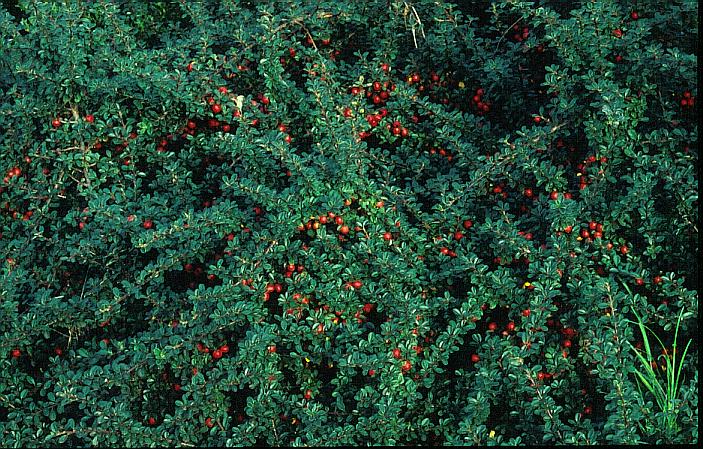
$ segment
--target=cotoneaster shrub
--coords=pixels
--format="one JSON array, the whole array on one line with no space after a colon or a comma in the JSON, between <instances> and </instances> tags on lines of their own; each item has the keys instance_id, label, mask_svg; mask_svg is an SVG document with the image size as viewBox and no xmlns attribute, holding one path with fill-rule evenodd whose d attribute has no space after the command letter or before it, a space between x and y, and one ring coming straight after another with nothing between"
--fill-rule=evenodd
<instances>
[{"instance_id":1,"label":"cotoneaster shrub","mask_svg":"<svg viewBox=\"0 0 703 449\"><path fill-rule=\"evenodd\" d=\"M698 275L697 1L472 2L461 5L425 0L402 1L148 2L102 0L79 2L4 1L0 14L0 166L3 176L0 192L0 441L3 446L176 446L404 444L614 444L698 442L697 340L687 350L674 418L657 409L654 397L638 384L642 338L636 316L669 346L678 324L678 351L698 335Z\"/></svg>"}]
</instances>

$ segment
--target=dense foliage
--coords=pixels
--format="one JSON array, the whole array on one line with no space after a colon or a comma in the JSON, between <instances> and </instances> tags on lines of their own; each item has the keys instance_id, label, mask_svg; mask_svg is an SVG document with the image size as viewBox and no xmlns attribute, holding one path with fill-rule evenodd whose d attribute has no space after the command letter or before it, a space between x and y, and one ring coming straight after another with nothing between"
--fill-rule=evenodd
<instances>
[{"instance_id":1,"label":"dense foliage","mask_svg":"<svg viewBox=\"0 0 703 449\"><path fill-rule=\"evenodd\" d=\"M18 1L0 7L0 326L0 446L186 446L386 444L610 444L698 442L697 342L693 342L679 368L683 348L698 332L697 18L697 1L478 1L459 5L431 0L163 1ZM649 328L653 374L664 377L668 356L682 375L667 410L641 382L643 335L637 319Z\"/></svg>"}]
</instances>

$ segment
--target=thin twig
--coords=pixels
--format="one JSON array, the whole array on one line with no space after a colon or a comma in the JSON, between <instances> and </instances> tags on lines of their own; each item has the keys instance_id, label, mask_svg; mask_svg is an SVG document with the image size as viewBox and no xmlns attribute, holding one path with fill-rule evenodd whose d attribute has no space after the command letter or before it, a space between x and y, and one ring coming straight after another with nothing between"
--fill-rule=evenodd
<instances>
[{"instance_id":1,"label":"thin twig","mask_svg":"<svg viewBox=\"0 0 703 449\"><path fill-rule=\"evenodd\" d=\"M514 22L508 28L503 34L496 45L496 47L494 51L494 56L498 51L498 49L503 40L507 34L515 25L523 19L524 18L520 17Z\"/></svg>"}]
</instances>

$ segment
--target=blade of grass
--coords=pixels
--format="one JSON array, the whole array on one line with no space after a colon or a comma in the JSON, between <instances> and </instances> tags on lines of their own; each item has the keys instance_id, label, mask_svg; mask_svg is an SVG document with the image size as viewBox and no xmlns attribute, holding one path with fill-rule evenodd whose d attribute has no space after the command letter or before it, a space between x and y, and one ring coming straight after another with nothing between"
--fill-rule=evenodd
<instances>
[{"instance_id":1,"label":"blade of grass","mask_svg":"<svg viewBox=\"0 0 703 449\"><path fill-rule=\"evenodd\" d=\"M677 371L676 382L678 386L682 372L683 366L683 362L684 360L691 343L692 343L692 340L689 340L683 353L681 357Z\"/></svg>"}]
</instances>

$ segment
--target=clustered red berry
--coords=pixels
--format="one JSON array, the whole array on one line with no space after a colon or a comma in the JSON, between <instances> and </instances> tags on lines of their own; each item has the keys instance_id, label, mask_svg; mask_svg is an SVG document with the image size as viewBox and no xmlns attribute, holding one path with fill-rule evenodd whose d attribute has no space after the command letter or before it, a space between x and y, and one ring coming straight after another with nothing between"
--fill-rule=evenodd
<instances>
[{"instance_id":1,"label":"clustered red berry","mask_svg":"<svg viewBox=\"0 0 703 449\"><path fill-rule=\"evenodd\" d=\"M407 80L408 84L417 84L421 82L421 78L419 73L415 72L407 76Z\"/></svg>"},{"instance_id":2,"label":"clustered red berry","mask_svg":"<svg viewBox=\"0 0 703 449\"><path fill-rule=\"evenodd\" d=\"M517 24L515 24L512 29L513 33L512 38L515 42L521 42L529 37L529 28L527 27L522 27L522 28Z\"/></svg>"},{"instance_id":3,"label":"clustered red berry","mask_svg":"<svg viewBox=\"0 0 703 449\"><path fill-rule=\"evenodd\" d=\"M391 131L394 136L408 137L408 132L407 128L404 127L399 120L395 120L391 125L391 123L387 123L386 128Z\"/></svg>"},{"instance_id":4,"label":"clustered red berry","mask_svg":"<svg viewBox=\"0 0 703 449\"><path fill-rule=\"evenodd\" d=\"M505 182L501 181L499 182L498 182L490 188L490 191L494 194L500 195L504 198L508 198L508 192L505 190L506 186Z\"/></svg>"},{"instance_id":5,"label":"clustered red berry","mask_svg":"<svg viewBox=\"0 0 703 449\"><path fill-rule=\"evenodd\" d=\"M564 199L573 199L573 195L569 192L564 192L563 194L556 190L552 190L554 191L550 192L549 199L555 201L553 200L557 200L561 197Z\"/></svg>"},{"instance_id":6,"label":"clustered red berry","mask_svg":"<svg viewBox=\"0 0 703 449\"><path fill-rule=\"evenodd\" d=\"M3 182L7 184L8 183L9 183L12 178L20 176L22 173L22 169L21 171L20 167L15 166L8 170L5 177L3 178Z\"/></svg>"},{"instance_id":7,"label":"clustered red berry","mask_svg":"<svg viewBox=\"0 0 703 449\"><path fill-rule=\"evenodd\" d=\"M448 151L444 148L437 148L433 146L428 150L431 155L433 155L437 154L443 157L445 157L448 162L451 162L453 158L453 155Z\"/></svg>"},{"instance_id":8,"label":"clustered red berry","mask_svg":"<svg viewBox=\"0 0 703 449\"><path fill-rule=\"evenodd\" d=\"M271 283L267 284L265 290L263 294L263 301L266 302L270 300L272 294L280 295L284 291L284 287L281 283L275 282L277 283Z\"/></svg>"},{"instance_id":9,"label":"clustered red berry","mask_svg":"<svg viewBox=\"0 0 703 449\"><path fill-rule=\"evenodd\" d=\"M695 103L695 97L692 95L690 91L685 91L682 95L680 101L681 107L683 108L687 108L689 109L694 107Z\"/></svg>"},{"instance_id":10,"label":"clustered red berry","mask_svg":"<svg viewBox=\"0 0 703 449\"><path fill-rule=\"evenodd\" d=\"M396 86L388 81L380 81L376 80L376 81L371 82L370 88L365 91L366 98L370 100L374 105L383 105L387 102L390 97L391 93L396 90Z\"/></svg>"},{"instance_id":11,"label":"clustered red berry","mask_svg":"<svg viewBox=\"0 0 703 449\"><path fill-rule=\"evenodd\" d=\"M608 161L607 157L603 156L598 157L594 155L590 155L588 158L581 162L576 167L577 173L577 177L579 181L579 189L582 190L586 188L592 181L589 180L588 171L594 169L595 164L604 164ZM604 176L604 172L602 168L596 168L595 173L595 177L600 177Z\"/></svg>"},{"instance_id":12,"label":"clustered red berry","mask_svg":"<svg viewBox=\"0 0 703 449\"><path fill-rule=\"evenodd\" d=\"M581 228L579 234L579 238L589 242L593 241L595 239L599 239L603 237L603 224L595 221L590 221L587 226Z\"/></svg>"},{"instance_id":13,"label":"clustered red berry","mask_svg":"<svg viewBox=\"0 0 703 449\"><path fill-rule=\"evenodd\" d=\"M211 348L202 343L197 343L196 348L198 352L203 353L210 354L214 360L218 360L224 356L225 354L229 353L230 349L226 343L221 345L220 347L211 351ZM177 390L181 390L179 385Z\"/></svg>"},{"instance_id":14,"label":"clustered red berry","mask_svg":"<svg viewBox=\"0 0 703 449\"><path fill-rule=\"evenodd\" d=\"M479 116L489 112L491 108L491 103L483 98L485 91L482 87L478 87L475 92L471 99L471 105Z\"/></svg>"}]
</instances>

